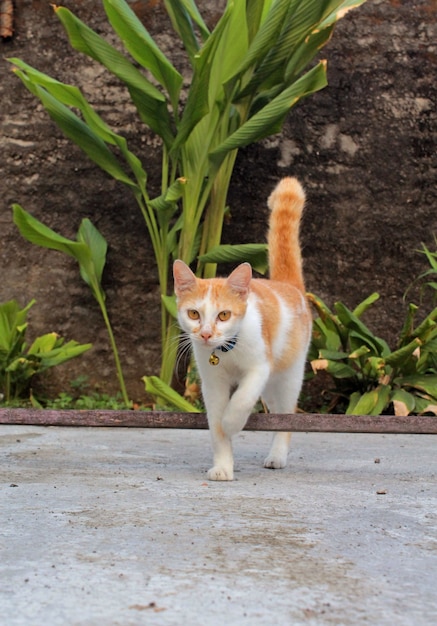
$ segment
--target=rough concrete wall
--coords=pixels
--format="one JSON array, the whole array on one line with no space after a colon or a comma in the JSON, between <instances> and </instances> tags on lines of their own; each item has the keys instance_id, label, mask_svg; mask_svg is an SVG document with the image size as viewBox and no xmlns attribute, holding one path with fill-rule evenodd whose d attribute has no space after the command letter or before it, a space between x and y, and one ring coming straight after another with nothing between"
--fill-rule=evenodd
<instances>
[{"instance_id":1,"label":"rough concrete wall","mask_svg":"<svg viewBox=\"0 0 437 626\"><path fill-rule=\"evenodd\" d=\"M426 267L416 251L422 241L432 247L437 225L435 206L436 146L436 37L437 5L435 0L369 0L363 7L348 14L339 24L322 56L328 59L329 87L302 103L290 115L282 134L240 151L229 196L232 218L224 231L224 242L236 243L263 240L267 215L265 199L279 177L296 174L307 188L308 200L302 234L308 288L331 304L339 298L352 307L372 291L379 291L382 300L366 318L375 330L392 342L401 324L404 308L401 296L414 277ZM31 336L54 330L69 338L94 343L93 351L63 367L49 377L53 390L59 390L82 372L109 391L116 390L115 373L105 331L97 305L79 277L75 263L55 252L39 249L23 241L12 224L10 205L16 202L65 236L74 237L82 217L90 217L111 245L104 280L107 299L131 395L136 398L144 396L141 375L156 373L159 365L159 294L154 260L143 219L127 190L107 177L61 134L35 99L24 88L3 59L0 63L0 186L0 302L15 297L23 305L33 297L38 300L30 316ZM158 143L140 124L123 88L96 64L71 50L62 27L48 4L39 0L18 0L15 38L0 45L3 58L16 56L59 79L81 87L109 123L126 136L133 151L142 155L148 169L152 190L158 183L160 159ZM180 47L167 24L161 3L153 0L133 3L147 27L176 60L180 58ZM99 2L91 0L69 1L63 3L96 30L115 43ZM212 23L217 17L217 3L202 0L198 5Z\"/></svg>"}]
</instances>

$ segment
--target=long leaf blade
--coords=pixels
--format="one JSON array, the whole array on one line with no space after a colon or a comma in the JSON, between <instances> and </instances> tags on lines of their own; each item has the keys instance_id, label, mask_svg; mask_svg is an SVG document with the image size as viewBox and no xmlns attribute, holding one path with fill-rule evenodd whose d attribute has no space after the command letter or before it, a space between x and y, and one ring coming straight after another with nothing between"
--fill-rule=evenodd
<instances>
[{"instance_id":1,"label":"long leaf blade","mask_svg":"<svg viewBox=\"0 0 437 626\"><path fill-rule=\"evenodd\" d=\"M109 149L101 138L85 123L66 106L59 101L43 88L35 84L20 70L16 70L16 74L20 76L27 88L39 98L46 109L50 116L60 128L67 138L71 139L75 143L102 169L114 178L130 187L135 191L137 190L137 185L126 173L114 155Z\"/></svg>"},{"instance_id":2,"label":"long leaf blade","mask_svg":"<svg viewBox=\"0 0 437 626\"><path fill-rule=\"evenodd\" d=\"M207 253L200 256L199 261L203 263L238 263L249 262L256 271L264 275L268 268L268 248L267 244L243 244L235 245L223 244L210 249Z\"/></svg>"},{"instance_id":3,"label":"long leaf blade","mask_svg":"<svg viewBox=\"0 0 437 626\"><path fill-rule=\"evenodd\" d=\"M106 262L107 244L106 240L88 218L82 219L82 221L77 234L78 241L84 243L88 248L90 252L91 258L94 268L94 273L99 285L101 282L104 267Z\"/></svg>"},{"instance_id":4,"label":"long leaf blade","mask_svg":"<svg viewBox=\"0 0 437 626\"><path fill-rule=\"evenodd\" d=\"M326 74L326 62L321 61L318 65L280 94L253 116L214 150L209 155L212 162L216 167L220 165L227 153L272 134L279 130L288 112L302 98L323 88L327 85Z\"/></svg>"},{"instance_id":5,"label":"long leaf blade","mask_svg":"<svg viewBox=\"0 0 437 626\"><path fill-rule=\"evenodd\" d=\"M126 139L113 131L95 111L77 87L62 83L28 65L18 58L10 58L9 61L22 71L16 72L30 91L39 97L38 86L44 88L54 99L67 106L79 109L90 130L104 142L118 147L135 176L141 189L145 187L147 176L140 161L128 148ZM122 181L131 186L132 181L126 182L123 177Z\"/></svg>"},{"instance_id":6,"label":"long leaf blade","mask_svg":"<svg viewBox=\"0 0 437 626\"><path fill-rule=\"evenodd\" d=\"M164 140L167 145L171 145L173 138L170 119L165 98L157 88L129 61L117 50L75 16L68 9L61 7L56 7L56 13L67 32L72 46L77 50L86 54L100 63L127 85L132 98L143 121Z\"/></svg>"},{"instance_id":7,"label":"long leaf blade","mask_svg":"<svg viewBox=\"0 0 437 626\"><path fill-rule=\"evenodd\" d=\"M165 403L182 411L199 413L201 411L195 407L181 396L157 376L146 376L142 379L145 383L146 391L152 395L161 398Z\"/></svg>"},{"instance_id":8,"label":"long leaf blade","mask_svg":"<svg viewBox=\"0 0 437 626\"><path fill-rule=\"evenodd\" d=\"M167 89L174 109L177 106L179 94L183 79L181 75L170 62L152 38L147 30L126 2L122 0L102 0L110 23L121 39L125 47L135 60L151 72L156 79Z\"/></svg>"},{"instance_id":9,"label":"long leaf blade","mask_svg":"<svg viewBox=\"0 0 437 626\"><path fill-rule=\"evenodd\" d=\"M193 23L198 27L203 41L206 41L209 35L209 31L199 12L195 3L193 0L164 0L165 5L174 29L179 35L192 62L200 47L200 45L197 39Z\"/></svg>"}]
</instances>

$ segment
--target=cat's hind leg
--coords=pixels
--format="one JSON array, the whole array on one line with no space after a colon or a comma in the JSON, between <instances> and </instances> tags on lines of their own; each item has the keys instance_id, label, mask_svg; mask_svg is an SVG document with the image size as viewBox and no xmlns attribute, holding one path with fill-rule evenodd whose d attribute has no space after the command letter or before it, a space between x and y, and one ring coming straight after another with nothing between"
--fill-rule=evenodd
<instances>
[{"instance_id":1,"label":"cat's hind leg","mask_svg":"<svg viewBox=\"0 0 437 626\"><path fill-rule=\"evenodd\" d=\"M301 387L303 374L303 368L294 366L285 371L272 376L263 394L263 399L272 413L292 413L295 411ZM264 459L264 467L271 469L281 469L286 467L291 438L291 432L279 432L274 435L268 456Z\"/></svg>"},{"instance_id":2,"label":"cat's hind leg","mask_svg":"<svg viewBox=\"0 0 437 626\"><path fill-rule=\"evenodd\" d=\"M285 467L287 463L288 453L292 434L289 432L279 432L274 435L268 456L264 459L264 467L270 469L281 469Z\"/></svg>"}]
</instances>

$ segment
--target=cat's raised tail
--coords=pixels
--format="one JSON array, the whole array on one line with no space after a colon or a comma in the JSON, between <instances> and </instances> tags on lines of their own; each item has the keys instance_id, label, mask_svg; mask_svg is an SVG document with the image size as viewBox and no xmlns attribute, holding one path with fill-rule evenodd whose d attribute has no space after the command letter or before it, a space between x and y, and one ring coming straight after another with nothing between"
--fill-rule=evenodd
<instances>
[{"instance_id":1,"label":"cat's raised tail","mask_svg":"<svg viewBox=\"0 0 437 626\"><path fill-rule=\"evenodd\" d=\"M301 251L299 239L299 232L300 222L305 202L305 193L297 178L287 177L281 180L271 194L268 200L268 205L271 211L268 236L269 256L270 280L285 282L293 285L305 293L304 279L303 279Z\"/></svg>"}]
</instances>

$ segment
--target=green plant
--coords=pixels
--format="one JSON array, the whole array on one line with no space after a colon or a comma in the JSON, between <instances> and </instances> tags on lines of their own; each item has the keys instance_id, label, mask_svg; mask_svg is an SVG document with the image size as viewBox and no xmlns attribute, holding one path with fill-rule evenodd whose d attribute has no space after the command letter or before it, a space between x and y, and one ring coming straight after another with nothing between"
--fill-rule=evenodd
<instances>
[{"instance_id":1,"label":"green plant","mask_svg":"<svg viewBox=\"0 0 437 626\"><path fill-rule=\"evenodd\" d=\"M419 414L429 412L437 414L437 307L419 324L414 326L417 306L410 303L396 350L392 351L384 340L374 335L360 319L363 313L380 297L375 292L351 311L341 302L335 303L333 312L315 295L309 293L309 298L319 316L314 320L313 335L309 353L309 358L314 374L322 372L328 374L332 385L332 401L329 409L354 415L379 415L392 409L396 415Z\"/></svg>"},{"instance_id":2,"label":"green plant","mask_svg":"<svg viewBox=\"0 0 437 626\"><path fill-rule=\"evenodd\" d=\"M200 409L180 395L158 377L154 376L149 376L147 377L143 377L143 381L145 382L146 390L152 395L160 399L166 407L170 407L187 412L200 412Z\"/></svg>"},{"instance_id":3,"label":"green plant","mask_svg":"<svg viewBox=\"0 0 437 626\"><path fill-rule=\"evenodd\" d=\"M44 401L44 408L58 410L68 410L72 409L79 410L122 410L126 409L126 404L120 394L113 396L104 393L92 392L82 394L78 397L75 397L69 393L62 392L55 398Z\"/></svg>"},{"instance_id":4,"label":"green plant","mask_svg":"<svg viewBox=\"0 0 437 626\"><path fill-rule=\"evenodd\" d=\"M29 390L33 376L82 354L91 348L91 344L85 344L81 345L75 341L64 343L64 339L52 332L39 337L28 347L25 341L25 337L28 324L26 320L28 311L36 301L32 300L25 308L21 309L15 299L0 305L0 391L6 403L16 400Z\"/></svg>"},{"instance_id":5,"label":"green plant","mask_svg":"<svg viewBox=\"0 0 437 626\"><path fill-rule=\"evenodd\" d=\"M429 268L418 276L413 282L407 290L404 296L404 299L414 285L420 284L420 288L421 296L425 288L430 288L434 293L434 299L437 299L437 250L433 252L424 244L422 242L422 249L417 251L425 255L429 265ZM434 237L435 243L437 248L437 237ZM429 280L429 277L433 277L435 280Z\"/></svg>"},{"instance_id":6,"label":"green plant","mask_svg":"<svg viewBox=\"0 0 437 626\"><path fill-rule=\"evenodd\" d=\"M88 219L83 219L77 233L77 241L70 240L59 235L28 213L19 204L13 204L13 219L22 236L30 242L40 246L62 252L72 257L78 262L81 277L90 288L93 295L99 305L109 337L114 359L121 392L126 406L130 405L116 343L105 302L106 296L101 283L103 271L106 261L107 244L104 238Z\"/></svg>"},{"instance_id":7,"label":"green plant","mask_svg":"<svg viewBox=\"0 0 437 626\"><path fill-rule=\"evenodd\" d=\"M185 48L192 75L187 92L182 89L183 77L168 59L124 0L102 0L109 21L134 63L65 8L55 6L55 12L65 28L72 46L100 63L125 84L142 122L160 137L162 142L162 175L160 195L152 200L147 189L147 174L140 159L129 150L125 138L112 131L77 88L64 84L38 71L19 59L10 59L26 87L39 98L50 115L68 137L82 148L89 157L111 176L129 187L138 203L148 229L157 263L162 301L162 362L160 375L165 383L171 382L176 356L178 331L172 317L168 281L170 260L175 256L190 264L200 255L196 272L206 277L215 275L215 265L201 256L220 242L229 184L238 149L279 131L290 109L305 97L326 86L326 61L321 61L309 70L304 70L330 38L335 24L349 9L362 4L365 0L229 0L217 26L210 32L193 0L163 0L171 21Z\"/></svg>"}]
</instances>

